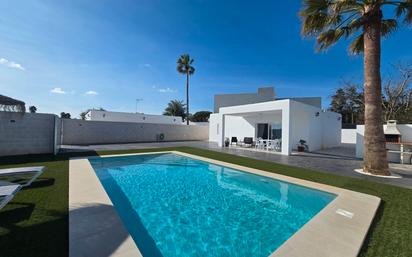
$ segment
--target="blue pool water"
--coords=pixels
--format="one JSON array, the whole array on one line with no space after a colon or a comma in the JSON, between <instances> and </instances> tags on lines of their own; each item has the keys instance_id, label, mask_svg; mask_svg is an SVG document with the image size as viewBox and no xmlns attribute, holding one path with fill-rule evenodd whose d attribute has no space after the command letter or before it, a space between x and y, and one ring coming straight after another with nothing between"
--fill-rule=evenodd
<instances>
[{"instance_id":1,"label":"blue pool water","mask_svg":"<svg viewBox=\"0 0 412 257\"><path fill-rule=\"evenodd\" d=\"M330 202L334 199L335 195L280 181L169 153L103 158L89 158L92 165L125 225L144 256L268 256L297 231Z\"/></svg>"}]
</instances>

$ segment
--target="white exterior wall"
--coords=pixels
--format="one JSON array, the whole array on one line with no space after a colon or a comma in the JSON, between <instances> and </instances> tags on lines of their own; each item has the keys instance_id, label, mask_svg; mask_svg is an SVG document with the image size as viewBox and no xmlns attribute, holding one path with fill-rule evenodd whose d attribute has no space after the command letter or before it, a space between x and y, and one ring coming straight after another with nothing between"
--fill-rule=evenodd
<instances>
[{"instance_id":1,"label":"white exterior wall","mask_svg":"<svg viewBox=\"0 0 412 257\"><path fill-rule=\"evenodd\" d=\"M291 101L291 117L290 126L291 128L290 139L292 143L292 149L296 149L299 142L302 139L306 141L310 151L314 151L325 148L335 147L340 145L341 137L340 133L341 125L341 115L333 112L324 112L319 108L304 104L299 102ZM317 112L320 115L316 116Z\"/></svg>"},{"instance_id":2,"label":"white exterior wall","mask_svg":"<svg viewBox=\"0 0 412 257\"><path fill-rule=\"evenodd\" d=\"M333 112L327 111L325 112L320 112L320 116L322 119L322 143L321 148L328 148L340 146L341 142L341 136L342 118L341 114Z\"/></svg>"},{"instance_id":3,"label":"white exterior wall","mask_svg":"<svg viewBox=\"0 0 412 257\"><path fill-rule=\"evenodd\" d=\"M245 136L246 137L255 137L255 124L250 122L243 117L239 116L232 116L226 115L225 118L225 137L231 139L231 137L237 137L238 140L243 140Z\"/></svg>"},{"instance_id":4,"label":"white exterior wall","mask_svg":"<svg viewBox=\"0 0 412 257\"><path fill-rule=\"evenodd\" d=\"M359 158L363 158L364 144L364 125L357 125L356 132L356 157ZM412 124L398 124L397 127L401 134L401 140L404 142L412 142ZM396 153L388 153L388 161L395 162L399 162L400 160L400 155ZM384 129L386 129L386 125L383 125ZM389 145L386 147L390 147Z\"/></svg>"},{"instance_id":5,"label":"white exterior wall","mask_svg":"<svg viewBox=\"0 0 412 257\"><path fill-rule=\"evenodd\" d=\"M140 113L132 113L114 112L95 110L90 110L86 115L86 120L99 121L125 122L151 123L156 124L175 124L177 125L182 124L182 118L177 116L153 115L146 114Z\"/></svg>"},{"instance_id":6,"label":"white exterior wall","mask_svg":"<svg viewBox=\"0 0 412 257\"><path fill-rule=\"evenodd\" d=\"M215 113L214 113L210 115L209 120L209 141L219 143L220 139L220 133L219 135L221 123L221 114Z\"/></svg>"},{"instance_id":7,"label":"white exterior wall","mask_svg":"<svg viewBox=\"0 0 412 257\"><path fill-rule=\"evenodd\" d=\"M342 129L341 132L341 143L350 144L356 144L356 138L357 130L355 129Z\"/></svg>"}]
</instances>

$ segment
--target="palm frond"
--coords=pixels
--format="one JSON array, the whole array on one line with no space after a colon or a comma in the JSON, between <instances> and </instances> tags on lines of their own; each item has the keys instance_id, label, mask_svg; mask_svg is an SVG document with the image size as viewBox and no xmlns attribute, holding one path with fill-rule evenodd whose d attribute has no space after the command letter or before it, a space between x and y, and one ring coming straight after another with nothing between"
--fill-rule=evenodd
<instances>
[{"instance_id":1,"label":"palm frond","mask_svg":"<svg viewBox=\"0 0 412 257\"><path fill-rule=\"evenodd\" d=\"M351 42L351 43L349 47L349 52L354 55L357 55L363 52L364 50L364 35L363 33L359 35Z\"/></svg>"},{"instance_id":2,"label":"palm frond","mask_svg":"<svg viewBox=\"0 0 412 257\"><path fill-rule=\"evenodd\" d=\"M194 61L194 59L191 59L189 55L187 54L182 54L177 61L177 64L176 69L179 73L183 74L187 74L191 75L194 74L195 70L195 69L192 65Z\"/></svg>"},{"instance_id":3,"label":"palm frond","mask_svg":"<svg viewBox=\"0 0 412 257\"><path fill-rule=\"evenodd\" d=\"M330 30L320 33L317 39L318 50L323 50L328 48L332 45L336 43L344 34L344 31L341 29L330 29Z\"/></svg>"},{"instance_id":4,"label":"palm frond","mask_svg":"<svg viewBox=\"0 0 412 257\"><path fill-rule=\"evenodd\" d=\"M398 22L394 19L384 19L386 20L382 20L381 25L381 35L384 37L388 36L390 34L395 31L398 27Z\"/></svg>"},{"instance_id":5,"label":"palm frond","mask_svg":"<svg viewBox=\"0 0 412 257\"><path fill-rule=\"evenodd\" d=\"M303 8L299 13L303 20L302 23L302 36L317 37L316 41L318 50L324 50L335 44L338 41L343 37L347 38L353 35L363 27L362 15L364 11L364 3L360 0L303 0Z\"/></svg>"},{"instance_id":6,"label":"palm frond","mask_svg":"<svg viewBox=\"0 0 412 257\"><path fill-rule=\"evenodd\" d=\"M396 11L396 16L399 18L403 16L404 14L404 22L408 24L411 24L412 22L412 0L405 0L401 2L397 2L394 4L397 4ZM393 2L388 2L388 4L391 3L393 4Z\"/></svg>"}]
</instances>

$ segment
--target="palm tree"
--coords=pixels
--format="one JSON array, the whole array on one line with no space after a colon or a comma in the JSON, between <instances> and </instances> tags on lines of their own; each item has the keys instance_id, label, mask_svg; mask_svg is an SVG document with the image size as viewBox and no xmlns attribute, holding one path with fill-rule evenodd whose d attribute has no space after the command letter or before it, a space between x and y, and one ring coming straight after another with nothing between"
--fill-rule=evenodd
<instances>
[{"instance_id":1,"label":"palm tree","mask_svg":"<svg viewBox=\"0 0 412 257\"><path fill-rule=\"evenodd\" d=\"M194 74L195 70L195 69L192 65L194 61L188 54L182 54L177 61L177 71L182 74L186 74L186 117L189 117L189 76ZM188 126L189 124L189 119L186 119L187 123Z\"/></svg>"},{"instance_id":2,"label":"palm tree","mask_svg":"<svg viewBox=\"0 0 412 257\"><path fill-rule=\"evenodd\" d=\"M299 14L303 18L302 27L302 32L303 36L316 37L318 50L323 50L328 48L333 45L342 38L353 39L349 47L351 54L359 54L363 52L364 56L364 87L365 109L364 164L364 171L374 174L389 175L385 146L385 142L383 130L381 81L380 68L381 44L381 37L385 37L398 28L398 23L396 18L404 18L405 23L412 23L412 0L303 0L303 7ZM395 8L395 17L388 19L384 16L383 10L387 11L391 7Z\"/></svg>"},{"instance_id":3,"label":"palm tree","mask_svg":"<svg viewBox=\"0 0 412 257\"><path fill-rule=\"evenodd\" d=\"M182 121L185 117L185 114L184 109L185 105L182 100L171 100L168 104L168 106L166 107L164 112L163 115L170 116L178 116L182 117Z\"/></svg>"}]
</instances>

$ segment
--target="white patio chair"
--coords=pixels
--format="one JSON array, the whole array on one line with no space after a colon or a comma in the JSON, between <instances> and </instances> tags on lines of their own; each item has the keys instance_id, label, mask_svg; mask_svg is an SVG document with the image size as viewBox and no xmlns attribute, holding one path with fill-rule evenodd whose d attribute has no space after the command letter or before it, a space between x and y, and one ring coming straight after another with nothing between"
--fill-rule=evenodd
<instances>
[{"instance_id":1,"label":"white patio chair","mask_svg":"<svg viewBox=\"0 0 412 257\"><path fill-rule=\"evenodd\" d=\"M275 150L276 151L280 152L281 150L281 139L276 139L274 140L275 148L274 146Z\"/></svg>"},{"instance_id":2,"label":"white patio chair","mask_svg":"<svg viewBox=\"0 0 412 257\"><path fill-rule=\"evenodd\" d=\"M22 187L21 185L7 182L3 181L0 181L0 210L7 205L7 203L11 201L17 193L18 192L19 192Z\"/></svg>"},{"instance_id":3,"label":"white patio chair","mask_svg":"<svg viewBox=\"0 0 412 257\"><path fill-rule=\"evenodd\" d=\"M35 167L30 167L14 168L0 169L0 177L4 177L21 178L25 179L25 176L33 174L33 176L24 184L22 184L23 187L28 186L41 175L44 171L45 167L43 166L37 166Z\"/></svg>"},{"instance_id":4,"label":"white patio chair","mask_svg":"<svg viewBox=\"0 0 412 257\"><path fill-rule=\"evenodd\" d=\"M263 139L261 138L257 138L257 139L256 143L255 148L259 150L263 149L265 145Z\"/></svg>"},{"instance_id":5,"label":"white patio chair","mask_svg":"<svg viewBox=\"0 0 412 257\"><path fill-rule=\"evenodd\" d=\"M267 149L271 151L277 150L276 149L276 142L273 140L269 140L268 142Z\"/></svg>"}]
</instances>

